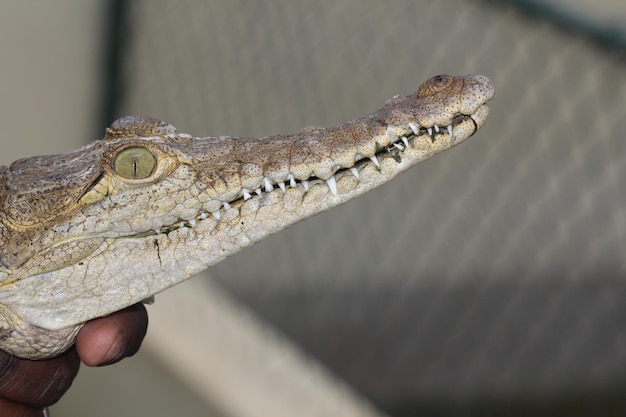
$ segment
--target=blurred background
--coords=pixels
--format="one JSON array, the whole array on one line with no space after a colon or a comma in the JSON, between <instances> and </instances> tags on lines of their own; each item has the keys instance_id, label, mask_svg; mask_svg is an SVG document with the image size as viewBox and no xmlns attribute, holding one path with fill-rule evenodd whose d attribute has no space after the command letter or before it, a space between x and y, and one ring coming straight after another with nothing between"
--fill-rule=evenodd
<instances>
[{"instance_id":1,"label":"blurred background","mask_svg":"<svg viewBox=\"0 0 626 417\"><path fill-rule=\"evenodd\" d=\"M196 136L262 136L295 131L307 125L328 126L373 111L393 95L411 93L431 75L478 73L491 77L497 88L486 127L464 145L419 165L373 193L304 222L235 255L196 278L158 296L150 310L151 328L141 353L115 366L82 370L69 393L51 409L52 416L328 416L623 415L626 411L626 195L621 179L626 178L626 4L621 0L483 1L479 0L322 2L316 1L90 1L68 0L24 2L13 0L0 4L0 81L1 165L26 156L65 152L102 137L104 130L117 116L148 113Z\"/></svg>"}]
</instances>

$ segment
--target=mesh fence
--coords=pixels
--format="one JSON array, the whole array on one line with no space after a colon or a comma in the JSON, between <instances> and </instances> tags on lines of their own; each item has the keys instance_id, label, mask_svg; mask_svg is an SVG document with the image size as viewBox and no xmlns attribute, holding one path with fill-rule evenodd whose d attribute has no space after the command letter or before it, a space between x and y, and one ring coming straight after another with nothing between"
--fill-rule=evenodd
<instances>
[{"instance_id":1,"label":"mesh fence","mask_svg":"<svg viewBox=\"0 0 626 417\"><path fill-rule=\"evenodd\" d=\"M626 196L622 179L626 177L626 61L623 49L591 40L587 36L504 2L466 1L429 1L257 2L239 0L204 3L193 1L134 1L129 11L130 44L126 47L121 73L126 89L117 114L145 113L170 122L180 130L198 136L261 136L294 131L308 125L331 125L374 110L392 95L412 93L423 80L437 73L481 73L492 78L497 88L488 122L480 133L461 147L422 164L382 188L344 206L311 219L246 250L211 269L210 274L229 291L382 408L395 415L448 414L459 410L500 409L508 415L529 410L599 411L599 407L625 407L618 394L626 385L626 232Z\"/></svg>"}]
</instances>

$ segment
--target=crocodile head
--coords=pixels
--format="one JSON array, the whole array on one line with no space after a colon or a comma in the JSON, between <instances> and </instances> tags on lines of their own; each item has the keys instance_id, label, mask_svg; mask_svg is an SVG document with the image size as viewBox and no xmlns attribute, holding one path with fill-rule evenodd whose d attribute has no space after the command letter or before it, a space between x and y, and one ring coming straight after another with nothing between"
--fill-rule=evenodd
<instances>
[{"instance_id":1,"label":"crocodile head","mask_svg":"<svg viewBox=\"0 0 626 417\"><path fill-rule=\"evenodd\" d=\"M63 155L35 157L16 161L9 167L0 167L0 348L21 357L42 358L56 355L69 347L83 322L118 310L156 294L261 239L299 221L351 199L386 182L405 169L471 137L485 123L494 89L487 77L477 75L456 77L441 75L426 81L414 95L392 97L376 112L330 128L309 127L293 134L259 138L210 137L200 139L178 133L172 125L146 117L131 116L117 120L107 130L104 139Z\"/></svg>"}]
</instances>

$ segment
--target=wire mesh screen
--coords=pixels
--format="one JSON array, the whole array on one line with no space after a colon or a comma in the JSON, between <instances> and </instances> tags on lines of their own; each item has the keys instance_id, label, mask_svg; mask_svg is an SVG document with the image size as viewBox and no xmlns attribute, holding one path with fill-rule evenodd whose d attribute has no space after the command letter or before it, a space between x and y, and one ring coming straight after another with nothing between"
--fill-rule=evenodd
<instances>
[{"instance_id":1,"label":"wire mesh screen","mask_svg":"<svg viewBox=\"0 0 626 417\"><path fill-rule=\"evenodd\" d=\"M281 233L213 267L209 275L384 410L396 415L420 415L419 411L445 415L457 410L500 409L509 415L515 410L593 410L624 405L618 394L626 385L626 202L623 180L626 176L626 78L624 50L594 42L539 15L523 13L508 3L473 1L431 1L256 2L239 0L205 3L193 1L133 1L129 10L129 41L122 59L122 79L126 88L116 114L146 113L170 122L180 130L198 136L261 136L294 131L308 125L330 125L373 111L392 95L412 93L424 79L439 73L480 73L491 77L497 88L488 123L469 143L418 166L378 190Z\"/></svg>"}]
</instances>

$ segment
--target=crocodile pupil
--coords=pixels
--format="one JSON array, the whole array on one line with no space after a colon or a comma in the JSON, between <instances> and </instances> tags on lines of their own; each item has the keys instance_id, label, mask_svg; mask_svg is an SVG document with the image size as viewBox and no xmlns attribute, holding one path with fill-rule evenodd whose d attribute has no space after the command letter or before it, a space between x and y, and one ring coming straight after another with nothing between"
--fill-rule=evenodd
<instances>
[{"instance_id":1,"label":"crocodile pupil","mask_svg":"<svg viewBox=\"0 0 626 417\"><path fill-rule=\"evenodd\" d=\"M128 179L138 180L147 178L154 172L156 165L156 158L148 149L141 147L130 147L121 151L116 157L113 163L113 167L116 173L125 178Z\"/></svg>"}]
</instances>

